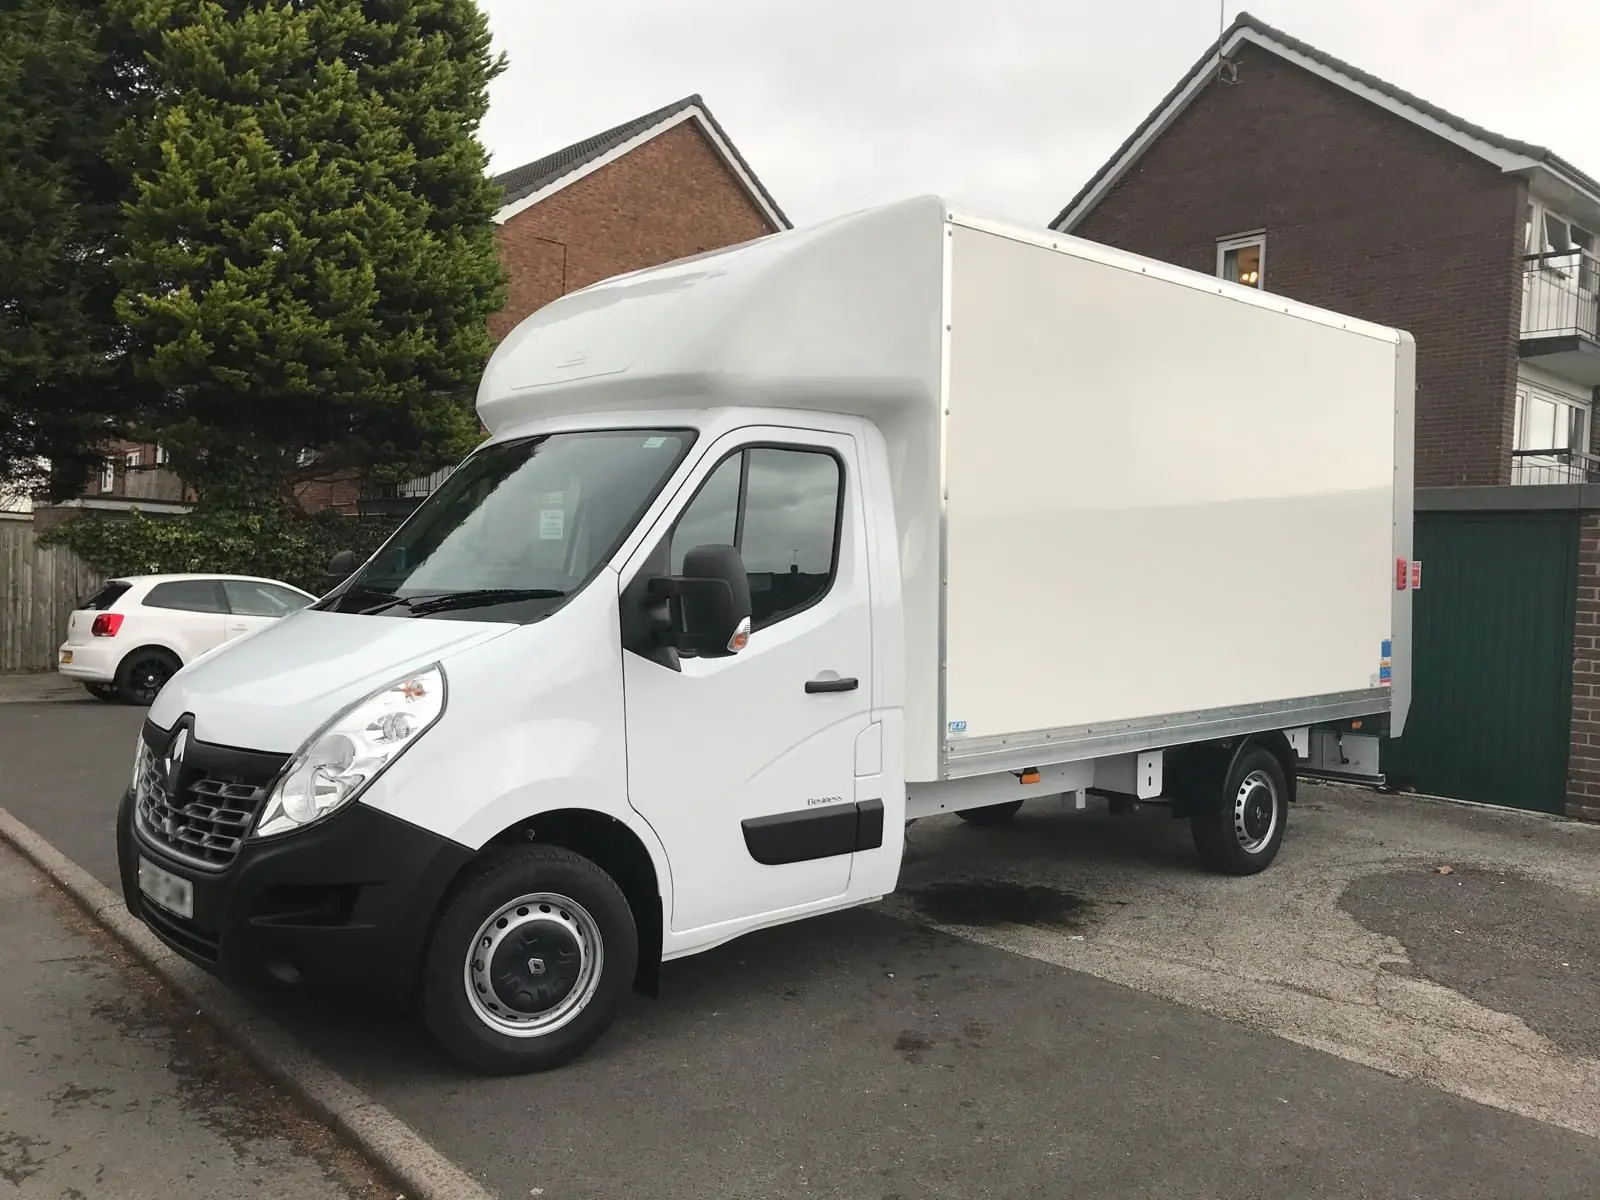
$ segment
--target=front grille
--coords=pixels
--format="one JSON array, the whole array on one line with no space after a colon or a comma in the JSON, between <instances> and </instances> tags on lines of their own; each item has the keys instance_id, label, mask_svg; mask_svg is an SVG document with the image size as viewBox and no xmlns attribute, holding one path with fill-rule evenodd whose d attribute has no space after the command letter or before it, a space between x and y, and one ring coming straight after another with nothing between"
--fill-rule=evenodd
<instances>
[{"instance_id":1,"label":"front grille","mask_svg":"<svg viewBox=\"0 0 1600 1200\"><path fill-rule=\"evenodd\" d=\"M212 746L147 728L139 753L135 792L137 828L145 839L186 863L211 871L222 871L235 859L265 800L268 788L284 761L283 757ZM175 767L170 765L172 749L182 745Z\"/></svg>"}]
</instances>

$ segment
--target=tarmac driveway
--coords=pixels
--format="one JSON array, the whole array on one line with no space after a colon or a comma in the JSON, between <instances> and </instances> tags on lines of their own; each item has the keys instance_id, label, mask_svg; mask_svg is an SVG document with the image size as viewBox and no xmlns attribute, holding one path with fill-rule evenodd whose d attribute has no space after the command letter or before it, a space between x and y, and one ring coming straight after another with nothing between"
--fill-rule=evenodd
<instances>
[{"instance_id":1,"label":"tarmac driveway","mask_svg":"<svg viewBox=\"0 0 1600 1200\"><path fill-rule=\"evenodd\" d=\"M1600 827L1424 799L1309 786L1303 788L1282 853L1270 871L1242 881L1197 873L1182 824L1151 808L1127 818L1024 811L1010 827L965 829L954 819L912 827L904 890L883 907L959 937L1091 974L1465 1097L1600 1137Z\"/></svg>"},{"instance_id":2,"label":"tarmac driveway","mask_svg":"<svg viewBox=\"0 0 1600 1200\"><path fill-rule=\"evenodd\" d=\"M455 1073L408 1024L375 1022L304 1001L274 1001L275 1012L330 1062L505 1197L851 1197L1000 1196L1319 1197L1376 1196L1585 1197L1600 1196L1600 1066L1596 1060L1600 829L1409 799L1318 789L1306 791L1280 862L1259 878L1232 881L1200 874L1182 825L1151 809L1123 818L1029 806L1009 828L975 829L948 817L914 825L904 891L879 906L755 935L665 969L660 1001L636 1000L595 1053L555 1075L487 1081ZM113 879L110 820L141 714L90 704L0 706L0 803L104 880Z\"/></svg>"}]
</instances>

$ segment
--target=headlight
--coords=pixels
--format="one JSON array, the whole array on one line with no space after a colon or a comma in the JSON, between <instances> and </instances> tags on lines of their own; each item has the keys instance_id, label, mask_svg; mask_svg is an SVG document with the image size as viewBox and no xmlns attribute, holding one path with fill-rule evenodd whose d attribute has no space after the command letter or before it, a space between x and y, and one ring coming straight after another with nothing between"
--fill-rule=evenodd
<instances>
[{"instance_id":1,"label":"headlight","mask_svg":"<svg viewBox=\"0 0 1600 1200\"><path fill-rule=\"evenodd\" d=\"M446 698L443 669L437 664L385 686L344 711L316 733L294 757L270 795L254 830L254 837L265 838L296 831L325 817L353 800L441 716Z\"/></svg>"}]
</instances>

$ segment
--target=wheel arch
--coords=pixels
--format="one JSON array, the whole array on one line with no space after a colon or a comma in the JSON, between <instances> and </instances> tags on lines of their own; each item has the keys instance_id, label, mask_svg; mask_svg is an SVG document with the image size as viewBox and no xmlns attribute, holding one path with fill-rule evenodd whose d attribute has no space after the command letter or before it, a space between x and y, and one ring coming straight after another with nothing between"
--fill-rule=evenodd
<instances>
[{"instance_id":1,"label":"wheel arch","mask_svg":"<svg viewBox=\"0 0 1600 1200\"><path fill-rule=\"evenodd\" d=\"M639 941L639 953L634 988L654 998L658 990L666 900L666 892L653 855L638 832L617 817L595 809L568 807L549 810L517 820L489 838L457 873L457 879L485 854L500 848L533 843L559 846L585 857L606 871L619 886L633 913Z\"/></svg>"},{"instance_id":2,"label":"wheel arch","mask_svg":"<svg viewBox=\"0 0 1600 1200\"><path fill-rule=\"evenodd\" d=\"M155 652L165 655L175 661L180 669L186 664L182 654L170 644L159 641L146 641L125 652L118 660L116 674L120 674L124 666L136 656L150 652Z\"/></svg>"},{"instance_id":3,"label":"wheel arch","mask_svg":"<svg viewBox=\"0 0 1600 1200\"><path fill-rule=\"evenodd\" d=\"M1297 799L1298 759L1286 735L1280 731L1269 731L1220 742L1195 743L1167 750L1164 771L1168 782L1164 790L1171 794L1180 810L1185 813L1202 810L1220 801L1220 785L1232 772L1241 758L1255 748L1264 749L1276 759L1282 770L1286 787L1286 800L1291 804Z\"/></svg>"}]
</instances>

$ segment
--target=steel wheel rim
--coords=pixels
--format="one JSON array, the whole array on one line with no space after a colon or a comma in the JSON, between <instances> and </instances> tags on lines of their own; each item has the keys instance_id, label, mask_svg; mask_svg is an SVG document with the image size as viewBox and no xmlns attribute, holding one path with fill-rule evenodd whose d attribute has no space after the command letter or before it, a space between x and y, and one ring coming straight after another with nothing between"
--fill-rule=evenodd
<instances>
[{"instance_id":1,"label":"steel wheel rim","mask_svg":"<svg viewBox=\"0 0 1600 1200\"><path fill-rule=\"evenodd\" d=\"M1264 770L1255 770L1245 777L1234 797L1232 811L1234 832L1239 845L1247 854L1260 854L1271 842L1278 829L1280 820L1280 805L1276 787L1269 773Z\"/></svg>"},{"instance_id":2,"label":"steel wheel rim","mask_svg":"<svg viewBox=\"0 0 1600 1200\"><path fill-rule=\"evenodd\" d=\"M469 944L463 966L463 982L469 1005L480 1022L496 1032L521 1039L545 1036L569 1024L586 1008L598 989L605 957L600 927L588 910L568 897L552 893L530 893L500 906L481 924ZM523 955L520 948L529 944L557 947L570 946L576 961L548 965L545 970L571 970L571 984L555 1002L543 1007L527 1004L527 993L539 991L536 976L532 988L521 958L542 959L541 954Z\"/></svg>"}]
</instances>

